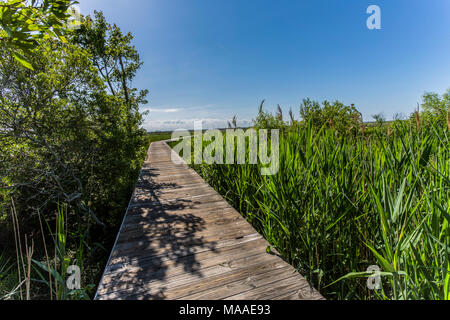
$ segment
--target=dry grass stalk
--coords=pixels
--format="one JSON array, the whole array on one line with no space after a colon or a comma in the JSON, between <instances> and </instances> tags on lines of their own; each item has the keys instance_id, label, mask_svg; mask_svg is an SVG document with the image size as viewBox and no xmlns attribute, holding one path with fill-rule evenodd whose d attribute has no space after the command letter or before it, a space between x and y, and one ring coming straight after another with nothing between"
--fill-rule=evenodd
<instances>
[{"instance_id":1,"label":"dry grass stalk","mask_svg":"<svg viewBox=\"0 0 450 320\"><path fill-rule=\"evenodd\" d=\"M54 270L57 270L57 249L55 244L54 255ZM59 222L58 224L59 217L57 212L56 214L56 218L55 222L56 228L55 227L56 233L57 236L59 232ZM58 298L58 281L55 281L54 284L55 284L56 300L60 300Z\"/></svg>"},{"instance_id":2,"label":"dry grass stalk","mask_svg":"<svg viewBox=\"0 0 450 320\"><path fill-rule=\"evenodd\" d=\"M448 110L447 113L447 118L446 116L447 119L447 123L449 131L450 129L450 110Z\"/></svg>"},{"instance_id":3,"label":"dry grass stalk","mask_svg":"<svg viewBox=\"0 0 450 320\"><path fill-rule=\"evenodd\" d=\"M31 300L30 294L31 284L31 261L34 251L34 241L32 238L31 242L31 246L28 246L27 236L25 236L25 241L27 264L27 273L25 285L26 287L26 300Z\"/></svg>"},{"instance_id":4,"label":"dry grass stalk","mask_svg":"<svg viewBox=\"0 0 450 320\"><path fill-rule=\"evenodd\" d=\"M50 300L53 300L52 281L52 279L50 269L50 263L47 248L45 238L44 231L41 218L40 212L38 209L38 216L41 230L43 243L44 247L44 251L45 253L48 271L49 279L50 296Z\"/></svg>"},{"instance_id":5,"label":"dry grass stalk","mask_svg":"<svg viewBox=\"0 0 450 320\"><path fill-rule=\"evenodd\" d=\"M331 118L328 119L329 127L334 129L335 127L334 120Z\"/></svg>"},{"instance_id":6,"label":"dry grass stalk","mask_svg":"<svg viewBox=\"0 0 450 320\"><path fill-rule=\"evenodd\" d=\"M20 238L20 230L16 211L13 198L12 200L11 198L11 212L13 223L13 229L15 241L16 251L16 257L18 273L18 279L21 284L19 288L20 299L23 300L22 283L23 285L21 270L21 264L22 266L23 272L25 275L25 271L23 259L23 255Z\"/></svg>"},{"instance_id":7,"label":"dry grass stalk","mask_svg":"<svg viewBox=\"0 0 450 320\"><path fill-rule=\"evenodd\" d=\"M232 119L232 124L235 129L237 129L237 117L235 114Z\"/></svg>"},{"instance_id":8,"label":"dry grass stalk","mask_svg":"<svg viewBox=\"0 0 450 320\"><path fill-rule=\"evenodd\" d=\"M291 125L294 125L295 121L294 113L293 112L291 107L289 111L289 116L291 121Z\"/></svg>"},{"instance_id":9,"label":"dry grass stalk","mask_svg":"<svg viewBox=\"0 0 450 320\"><path fill-rule=\"evenodd\" d=\"M360 126L360 132L362 135L363 137L365 134L366 126L363 124Z\"/></svg>"},{"instance_id":10,"label":"dry grass stalk","mask_svg":"<svg viewBox=\"0 0 450 320\"><path fill-rule=\"evenodd\" d=\"M416 111L415 113L416 127L418 132L420 132L420 118L419 111Z\"/></svg>"}]
</instances>

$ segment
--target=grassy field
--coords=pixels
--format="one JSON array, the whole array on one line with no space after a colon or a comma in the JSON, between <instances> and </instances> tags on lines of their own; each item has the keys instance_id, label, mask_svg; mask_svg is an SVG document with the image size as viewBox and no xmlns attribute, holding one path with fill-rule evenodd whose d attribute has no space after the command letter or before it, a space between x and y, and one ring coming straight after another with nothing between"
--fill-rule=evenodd
<instances>
[{"instance_id":1,"label":"grassy field","mask_svg":"<svg viewBox=\"0 0 450 320\"><path fill-rule=\"evenodd\" d=\"M274 176L261 176L259 165L193 165L203 178L221 194L292 264L326 297L332 299L450 299L450 293L450 230L448 226L450 218L450 141L447 126L429 125L419 130L411 121L397 121L371 131L370 135L338 135L335 130L326 127L318 128L304 125L288 128L280 138L280 171ZM375 265L381 269L381 290L367 289L367 267Z\"/></svg>"},{"instance_id":2,"label":"grassy field","mask_svg":"<svg viewBox=\"0 0 450 320\"><path fill-rule=\"evenodd\" d=\"M172 132L149 132L147 135L150 143L164 140L168 140L171 139Z\"/></svg>"}]
</instances>

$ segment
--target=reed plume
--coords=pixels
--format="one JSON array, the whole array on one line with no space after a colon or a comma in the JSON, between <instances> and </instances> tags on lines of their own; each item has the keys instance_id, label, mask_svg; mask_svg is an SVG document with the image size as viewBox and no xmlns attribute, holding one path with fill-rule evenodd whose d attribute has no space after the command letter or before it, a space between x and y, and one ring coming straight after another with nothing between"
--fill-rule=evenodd
<instances>
[{"instance_id":1,"label":"reed plume","mask_svg":"<svg viewBox=\"0 0 450 320\"><path fill-rule=\"evenodd\" d=\"M232 124L236 130L237 127L237 117L238 116L234 115L232 120Z\"/></svg>"},{"instance_id":2,"label":"reed plume","mask_svg":"<svg viewBox=\"0 0 450 320\"><path fill-rule=\"evenodd\" d=\"M258 112L260 115L263 111L263 106L265 102L265 99L263 99L259 107Z\"/></svg>"},{"instance_id":3,"label":"reed plume","mask_svg":"<svg viewBox=\"0 0 450 320\"><path fill-rule=\"evenodd\" d=\"M276 115L279 120L282 121L283 121L283 112L279 104L277 106L277 111Z\"/></svg>"},{"instance_id":4,"label":"reed plume","mask_svg":"<svg viewBox=\"0 0 450 320\"><path fill-rule=\"evenodd\" d=\"M289 111L289 116L291 121L291 125L294 125L295 121L294 115L291 107Z\"/></svg>"},{"instance_id":5,"label":"reed plume","mask_svg":"<svg viewBox=\"0 0 450 320\"><path fill-rule=\"evenodd\" d=\"M419 111L416 111L415 113L416 127L418 132L420 132L420 116Z\"/></svg>"}]
</instances>

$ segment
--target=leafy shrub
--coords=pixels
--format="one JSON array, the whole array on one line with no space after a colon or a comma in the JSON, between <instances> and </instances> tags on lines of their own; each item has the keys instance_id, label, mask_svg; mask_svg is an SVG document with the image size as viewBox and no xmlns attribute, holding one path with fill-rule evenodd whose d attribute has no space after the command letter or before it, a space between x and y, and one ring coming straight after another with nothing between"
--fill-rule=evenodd
<instances>
[{"instance_id":1,"label":"leafy shrub","mask_svg":"<svg viewBox=\"0 0 450 320\"><path fill-rule=\"evenodd\" d=\"M41 213L45 221L53 225L58 205L66 205L69 222L68 228L67 251L75 250L81 240L92 250L85 253L86 273L92 274L89 281L97 283L108 253L97 249L103 247L110 248L123 216L147 150L149 142L146 131L140 128L143 118L138 107L145 102L146 90L139 91L130 84L142 64L135 48L131 45L132 35L122 33L118 27L109 25L100 12L93 18L87 18L82 28L74 34L66 34L68 43L52 40L42 40L29 56L33 70L24 67L11 53L6 44L0 43L0 219L1 235L11 239L10 210L12 198L17 210L22 234L33 234L40 237L41 230L36 212ZM42 248L36 248L36 254L42 254ZM0 242L0 246L11 246Z\"/></svg>"},{"instance_id":2,"label":"leafy shrub","mask_svg":"<svg viewBox=\"0 0 450 320\"><path fill-rule=\"evenodd\" d=\"M324 101L322 107L317 101L313 101L308 98L304 99L300 107L300 114L304 123L310 123L315 127L320 127L325 126L336 130L341 134L348 134L350 133L354 135L359 132L362 124L362 117L354 105L347 106L338 101L331 103L327 101Z\"/></svg>"},{"instance_id":3,"label":"leafy shrub","mask_svg":"<svg viewBox=\"0 0 450 320\"><path fill-rule=\"evenodd\" d=\"M435 93L425 93L423 97L423 101L421 105L422 111L420 116L425 125L432 123L436 123L440 126L444 126L447 121L447 115L450 110L450 88L442 95Z\"/></svg>"},{"instance_id":4,"label":"leafy shrub","mask_svg":"<svg viewBox=\"0 0 450 320\"><path fill-rule=\"evenodd\" d=\"M283 120L283 116L281 110L281 109L278 105L278 114L274 115L271 113L263 110L263 106L265 101L263 100L260 105L256 119L253 120L254 128L257 129L285 129L287 126L285 122Z\"/></svg>"}]
</instances>

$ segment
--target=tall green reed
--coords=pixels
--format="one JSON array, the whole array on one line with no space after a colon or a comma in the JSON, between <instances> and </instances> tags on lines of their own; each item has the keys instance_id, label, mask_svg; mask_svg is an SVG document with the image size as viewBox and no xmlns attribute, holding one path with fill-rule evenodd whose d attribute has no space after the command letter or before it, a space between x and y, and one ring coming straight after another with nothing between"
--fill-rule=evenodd
<instances>
[{"instance_id":1,"label":"tall green reed","mask_svg":"<svg viewBox=\"0 0 450 320\"><path fill-rule=\"evenodd\" d=\"M68 210L67 206L58 205L55 223L55 232L53 233L49 224L45 222L50 233L54 249L54 256L51 262L49 258L45 239L43 239L43 243L45 250L45 261L32 260L35 267L35 271L38 275L41 282L45 284L49 290L50 294L50 299L62 300L75 299L89 299L88 290L93 289L93 285L88 285L83 288L71 288L67 285L69 266L77 266L82 274L83 270L83 255L85 247L85 243L86 229L84 234L79 230L73 235L69 235L68 224ZM78 244L76 244L74 249L70 248L68 242L69 238L78 240Z\"/></svg>"},{"instance_id":2,"label":"tall green reed","mask_svg":"<svg viewBox=\"0 0 450 320\"><path fill-rule=\"evenodd\" d=\"M450 290L449 261L450 167L449 140L447 128L441 128L434 125L413 127L410 123L397 121L385 133L382 128L369 135L340 135L330 128L315 128L309 125L291 127L280 138L280 171L274 176L260 176L260 165L198 165L194 167L203 177L255 226L280 253L303 273L322 294L333 299L448 299ZM371 276L366 270L369 265L377 265L381 268L382 290L368 290L364 277Z\"/></svg>"},{"instance_id":3,"label":"tall green reed","mask_svg":"<svg viewBox=\"0 0 450 320\"><path fill-rule=\"evenodd\" d=\"M12 201L11 212L14 229L14 236L16 248L16 270L4 261L0 255L0 280L14 278L16 286L2 297L0 291L0 298L25 300L36 299L64 300L73 299L89 299L89 291L93 289L95 285L88 285L78 288L71 288L67 285L68 279L71 275L67 273L75 266L78 267L82 275L83 269L83 263L87 232L80 223L74 224L79 226L77 232L69 232L68 224L69 208L64 205L58 205L54 221L55 225L51 226L48 221L44 220L40 213L37 213L39 220L41 234L39 238L31 237L21 233L18 214ZM39 248L39 252L35 253L35 246ZM41 294L47 290L48 294ZM51 243L47 243L49 239ZM40 246L38 242L42 242Z\"/></svg>"}]
</instances>

